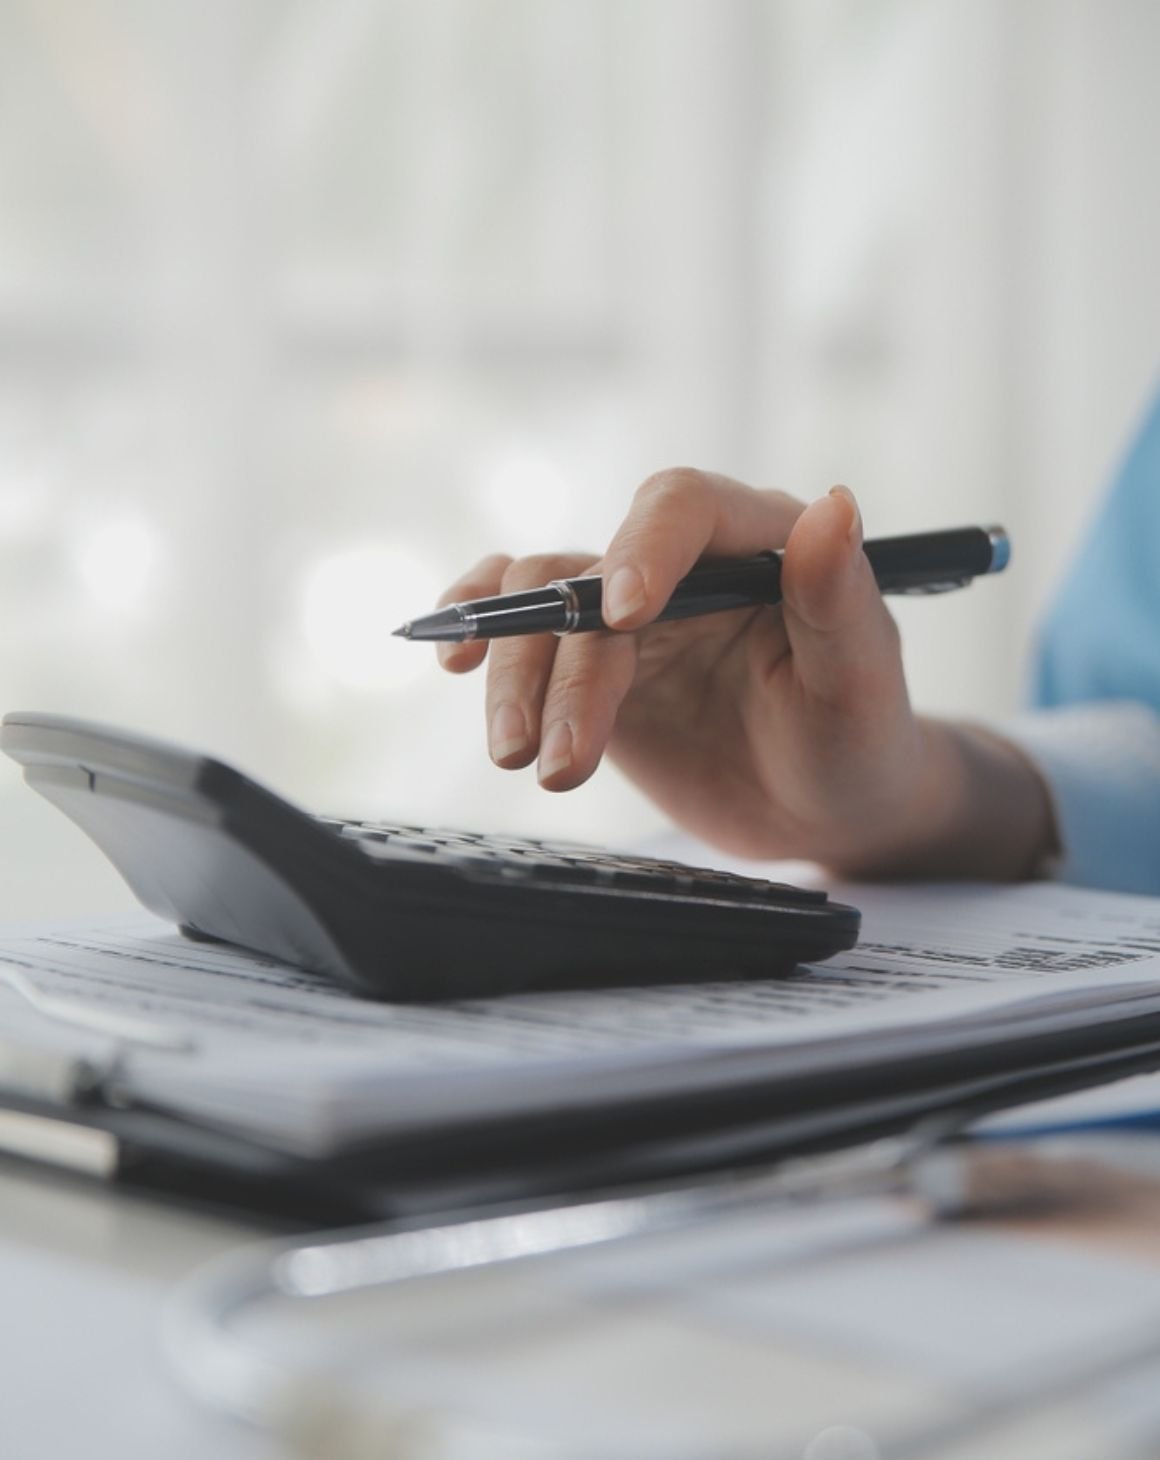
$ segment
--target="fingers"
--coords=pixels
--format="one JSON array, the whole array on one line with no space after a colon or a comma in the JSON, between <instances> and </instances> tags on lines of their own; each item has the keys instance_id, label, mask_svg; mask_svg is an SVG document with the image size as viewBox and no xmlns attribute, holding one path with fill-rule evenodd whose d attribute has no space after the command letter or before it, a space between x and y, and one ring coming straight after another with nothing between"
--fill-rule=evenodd
<instances>
[{"instance_id":1,"label":"fingers","mask_svg":"<svg viewBox=\"0 0 1160 1460\"><path fill-rule=\"evenodd\" d=\"M792 652L792 672L801 691L851 726L888 725L890 711L907 704L897 633L862 549L861 520L853 496L842 487L809 507L780 492L755 490L716 474L680 469L653 476L638 490L629 513L597 568L604 580L604 618L611 628L634 629L649 623L667 602L676 583L703 557L737 558L784 546L782 576L784 611L776 631ZM638 668L642 635L589 633L563 637L541 635L440 647L445 668L460 673L489 659L486 700L489 753L498 766L515 769L539 760L538 777L547 790L567 790L584 782L598 764ZM515 592L596 569L591 556L560 554L512 560L498 555L485 559L444 593L441 603ZM762 631L762 662L751 673L770 674L769 634ZM778 674L784 672L784 650L775 656Z\"/></svg>"},{"instance_id":2,"label":"fingers","mask_svg":"<svg viewBox=\"0 0 1160 1460\"><path fill-rule=\"evenodd\" d=\"M716 474L681 468L656 474L638 490L627 518L615 535L603 559L605 622L615 629L636 629L659 614L676 584L702 556L743 557L783 545L804 505L781 492L756 490Z\"/></svg>"},{"instance_id":3,"label":"fingers","mask_svg":"<svg viewBox=\"0 0 1160 1460\"><path fill-rule=\"evenodd\" d=\"M635 636L585 633L561 640L542 707L538 775L541 786L551 791L571 790L590 777L598 766L613 729L617 713L635 678L638 647Z\"/></svg>"},{"instance_id":4,"label":"fingers","mask_svg":"<svg viewBox=\"0 0 1160 1460\"><path fill-rule=\"evenodd\" d=\"M838 709L873 713L876 706L894 707L905 690L897 628L884 603L862 545L862 520L854 497L845 487L835 487L829 495L811 504L796 521L785 548L782 575L784 618L798 681L810 695Z\"/></svg>"},{"instance_id":5,"label":"fingers","mask_svg":"<svg viewBox=\"0 0 1160 1460\"><path fill-rule=\"evenodd\" d=\"M525 766L535 758L540 748L542 710L561 645L565 642L550 634L496 640L491 644L485 709L489 752L496 764L509 769ZM587 571L593 563L592 555L562 554L529 557L508 563L494 592L510 593L536 587L554 579L577 576Z\"/></svg>"},{"instance_id":6,"label":"fingers","mask_svg":"<svg viewBox=\"0 0 1160 1460\"><path fill-rule=\"evenodd\" d=\"M450 604L493 595L500 592L504 574L513 561L508 555L493 554L484 558L448 588L438 599L437 607L441 608ZM466 673L478 667L487 654L488 646L486 641L469 641L461 643L437 643L436 648L437 659L442 667L452 673Z\"/></svg>"},{"instance_id":7,"label":"fingers","mask_svg":"<svg viewBox=\"0 0 1160 1460\"><path fill-rule=\"evenodd\" d=\"M437 646L441 664L454 673L476 668L487 655L489 660L485 711L490 755L497 765L509 769L526 766L539 757L538 776L548 790L566 790L578 785L595 771L612 729L617 710L632 684L637 652L634 640L587 633L570 638L542 635ZM440 605L501 593L511 593L591 571L596 560L591 555L555 554L514 560L497 554L486 558L453 584L440 598Z\"/></svg>"}]
</instances>

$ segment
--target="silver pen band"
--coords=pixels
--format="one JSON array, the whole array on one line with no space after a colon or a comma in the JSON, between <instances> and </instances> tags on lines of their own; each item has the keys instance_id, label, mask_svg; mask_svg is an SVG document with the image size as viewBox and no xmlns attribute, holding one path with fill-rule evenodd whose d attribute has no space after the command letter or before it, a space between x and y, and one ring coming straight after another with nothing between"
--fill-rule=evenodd
<instances>
[{"instance_id":1,"label":"silver pen band","mask_svg":"<svg viewBox=\"0 0 1160 1460\"><path fill-rule=\"evenodd\" d=\"M460 642L468 642L473 640L477 637L479 624L478 616L469 608L460 604L452 605L462 624L462 636Z\"/></svg>"},{"instance_id":2,"label":"silver pen band","mask_svg":"<svg viewBox=\"0 0 1160 1460\"><path fill-rule=\"evenodd\" d=\"M565 620L562 627L553 631L558 637L572 632L578 627L580 619L580 605L574 586L568 580L553 580L547 585L559 593L565 612Z\"/></svg>"}]
</instances>

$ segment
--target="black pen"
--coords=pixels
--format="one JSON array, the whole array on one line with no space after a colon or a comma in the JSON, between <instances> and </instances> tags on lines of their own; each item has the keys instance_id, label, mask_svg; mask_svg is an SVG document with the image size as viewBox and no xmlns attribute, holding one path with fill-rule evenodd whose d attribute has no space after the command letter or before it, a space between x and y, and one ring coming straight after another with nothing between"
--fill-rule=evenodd
<instances>
[{"instance_id":1,"label":"black pen","mask_svg":"<svg viewBox=\"0 0 1160 1460\"><path fill-rule=\"evenodd\" d=\"M558 635L606 629L602 614L603 581L598 575L552 581L541 588L458 603L405 623L393 633L408 640L457 642L551 632ZM863 548L883 593L930 594L966 586L977 576L1000 572L1010 560L1010 541L1001 527L969 527L866 541ZM655 622L667 621L780 602L781 551L770 551L748 559L704 562L679 581Z\"/></svg>"}]
</instances>

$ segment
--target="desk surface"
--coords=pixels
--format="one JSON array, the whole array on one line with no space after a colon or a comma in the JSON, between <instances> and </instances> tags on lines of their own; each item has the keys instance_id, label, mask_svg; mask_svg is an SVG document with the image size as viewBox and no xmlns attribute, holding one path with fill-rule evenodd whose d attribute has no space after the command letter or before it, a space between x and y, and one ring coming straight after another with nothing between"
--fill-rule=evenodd
<instances>
[{"instance_id":1,"label":"desk surface","mask_svg":"<svg viewBox=\"0 0 1160 1460\"><path fill-rule=\"evenodd\" d=\"M650 1386L661 1410L676 1409L673 1376L684 1351L670 1322L663 1333L652 1317L600 1299L624 1283L662 1296L668 1318L680 1316L686 1337L726 1358L705 1368L698 1358L683 1402L717 1433L722 1419L800 1374L817 1388L821 1420L846 1408L920 1407L956 1388L983 1398L1050 1354L1098 1340L1103 1353L1128 1320L1154 1335L1160 1304L1160 1247L1155 1236L1160 1197L1154 1186L1122 1212L1104 1204L1069 1219L943 1227L909 1252L891 1241L841 1248L811 1274L801 1243L825 1235L809 1211L801 1211L771 1248L770 1222L761 1214L699 1251L696 1234L667 1238L644 1264L639 1249L561 1263L554 1277L498 1271L471 1283L451 1304L413 1287L394 1313L392 1345L383 1346L374 1393L407 1383L407 1345L417 1337L431 1356L433 1335L444 1328L454 1339L446 1355L474 1388L553 1429L571 1407L578 1429L588 1428L582 1405L598 1404L604 1424L623 1435L637 1401ZM158 1340L164 1303L173 1286L206 1259L268 1234L259 1226L207 1215L0 1161L0 1286L6 1305L0 1332L0 1455L25 1460L207 1460L285 1460L285 1451L261 1435L205 1411L184 1394L167 1368ZM1117 1377L1114 1393L1072 1413L1052 1415L1045 1445L988 1448L987 1454L1072 1460L1145 1454L1110 1438L1128 1392ZM574 1320L519 1332L520 1292L532 1311L559 1297ZM1136 1379L1136 1407L1155 1410L1157 1358ZM675 1253L680 1282L665 1299L658 1274ZM450 1366L436 1372L446 1394L460 1387ZM834 1351L825 1371L817 1363L827 1345Z\"/></svg>"},{"instance_id":2,"label":"desk surface","mask_svg":"<svg viewBox=\"0 0 1160 1460\"><path fill-rule=\"evenodd\" d=\"M183 1394L167 1370L158 1340L163 1302L172 1286L205 1259L262 1234L260 1229L175 1209L5 1161L0 1164L0 1290L4 1295L4 1321L0 1326L0 1370L3 1374L0 1453L21 1460L59 1460L82 1453L90 1460L271 1460L276 1451L260 1436L205 1412Z\"/></svg>"}]
</instances>

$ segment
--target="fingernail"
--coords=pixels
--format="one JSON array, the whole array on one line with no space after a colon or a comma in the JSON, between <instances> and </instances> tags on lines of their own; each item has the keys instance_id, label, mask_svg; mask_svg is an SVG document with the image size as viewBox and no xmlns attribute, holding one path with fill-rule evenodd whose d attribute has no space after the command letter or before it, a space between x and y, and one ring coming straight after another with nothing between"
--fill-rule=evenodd
<instances>
[{"instance_id":1,"label":"fingernail","mask_svg":"<svg viewBox=\"0 0 1160 1460\"><path fill-rule=\"evenodd\" d=\"M490 724L489 739L490 753L493 760L502 761L522 751L527 745L527 731L525 719L519 708L510 703L503 703L496 709Z\"/></svg>"},{"instance_id":2,"label":"fingernail","mask_svg":"<svg viewBox=\"0 0 1160 1460\"><path fill-rule=\"evenodd\" d=\"M559 722L551 727L545 734L541 746L538 773L538 778L543 781L570 767L573 759L572 733L569 725L565 722Z\"/></svg>"},{"instance_id":3,"label":"fingernail","mask_svg":"<svg viewBox=\"0 0 1160 1460\"><path fill-rule=\"evenodd\" d=\"M603 589L603 610L605 621L610 624L620 622L630 617L645 606L645 591L643 579L638 571L631 567L625 566L616 570Z\"/></svg>"},{"instance_id":4,"label":"fingernail","mask_svg":"<svg viewBox=\"0 0 1160 1460\"><path fill-rule=\"evenodd\" d=\"M847 514L846 534L851 544L860 545L863 534L861 515L856 499L850 489L843 485L837 485L830 489L829 495L843 503Z\"/></svg>"}]
</instances>

